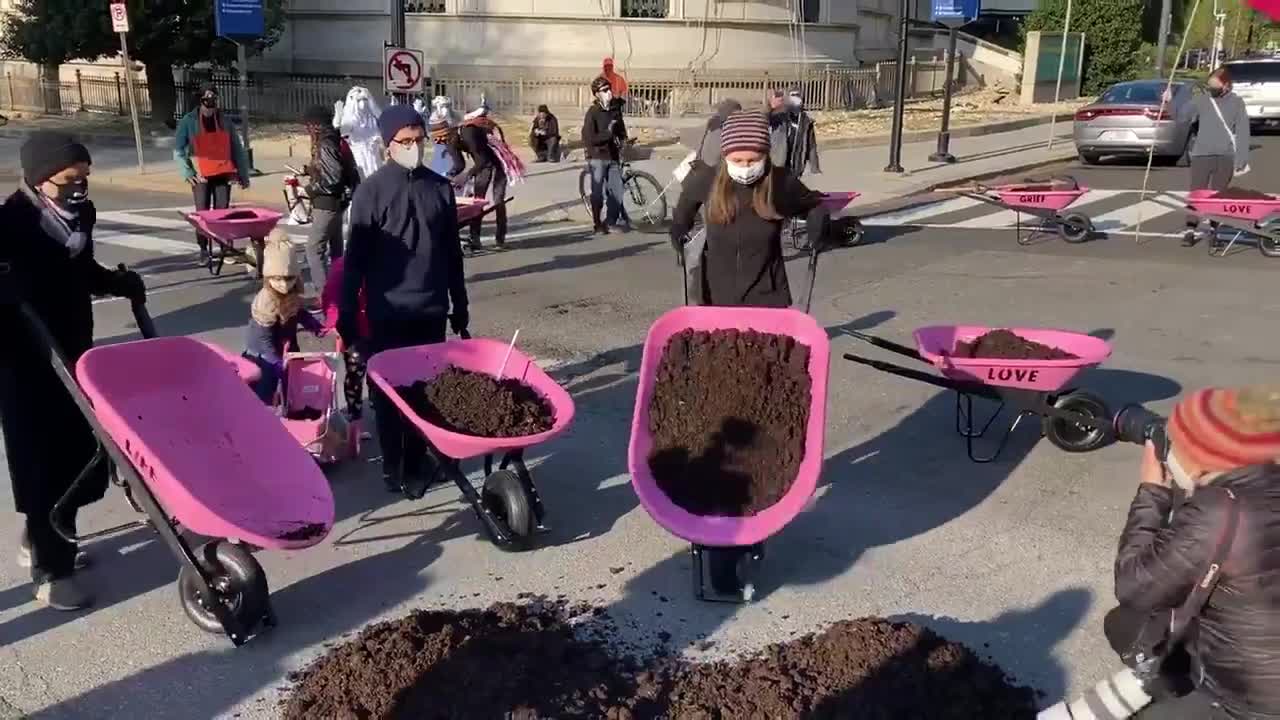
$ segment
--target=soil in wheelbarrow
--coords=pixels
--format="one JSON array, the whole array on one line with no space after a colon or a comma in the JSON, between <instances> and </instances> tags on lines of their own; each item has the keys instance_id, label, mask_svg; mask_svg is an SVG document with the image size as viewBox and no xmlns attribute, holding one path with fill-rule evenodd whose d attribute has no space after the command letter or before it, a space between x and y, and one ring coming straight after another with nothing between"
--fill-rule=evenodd
<instances>
[{"instance_id":1,"label":"soil in wheelbarrow","mask_svg":"<svg viewBox=\"0 0 1280 720\"><path fill-rule=\"evenodd\" d=\"M998 329L987 332L971 341L957 341L953 355L962 358L1033 360L1049 360L1076 359L1076 356L1061 349L1026 339L1006 329Z\"/></svg>"},{"instance_id":2,"label":"soil in wheelbarrow","mask_svg":"<svg viewBox=\"0 0 1280 720\"><path fill-rule=\"evenodd\" d=\"M1268 193L1242 188L1234 187L1230 187L1214 194L1214 198L1245 200L1271 200L1276 198Z\"/></svg>"},{"instance_id":3,"label":"soil in wheelbarrow","mask_svg":"<svg viewBox=\"0 0 1280 720\"><path fill-rule=\"evenodd\" d=\"M711 663L683 661L659 646L642 660L622 654L615 630L603 608L574 607L536 600L525 604L497 604L485 610L418 611L402 619L369 626L355 638L333 648L291 679L295 684L283 702L283 720L354 718L377 720L495 719L538 720L543 718L628 720L765 718L786 720L858 717L870 720L896 720L902 718L1017 720L1036 717L1035 691L1014 685L998 668L980 659L974 652L916 625L871 618L838 622L825 631L768 647L754 656Z\"/></svg>"},{"instance_id":4,"label":"soil in wheelbarrow","mask_svg":"<svg viewBox=\"0 0 1280 720\"><path fill-rule=\"evenodd\" d=\"M775 504L791 488L804 455L812 388L808 368L810 349L791 337L747 331L723 330L709 332L687 330L670 338L661 359L649 409L649 429L654 442L648 461L658 487L678 506L697 515L750 516Z\"/></svg>"},{"instance_id":5,"label":"soil in wheelbarrow","mask_svg":"<svg viewBox=\"0 0 1280 720\"><path fill-rule=\"evenodd\" d=\"M537 434L552 429L555 416L549 403L530 387L513 378L499 379L491 375L450 367L431 379L396 389L418 415L430 423L457 433L479 437L518 437Z\"/></svg>"}]
</instances>

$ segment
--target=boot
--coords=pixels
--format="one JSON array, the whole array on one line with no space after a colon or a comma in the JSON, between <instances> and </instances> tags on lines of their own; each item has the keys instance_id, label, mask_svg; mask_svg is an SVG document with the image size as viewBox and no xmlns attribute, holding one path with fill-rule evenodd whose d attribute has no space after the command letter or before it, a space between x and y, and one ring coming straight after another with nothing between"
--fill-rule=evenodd
<instances>
[{"instance_id":1,"label":"boot","mask_svg":"<svg viewBox=\"0 0 1280 720\"><path fill-rule=\"evenodd\" d=\"M20 568L29 569L32 567L34 561L32 548L28 537L24 529L20 539L20 543L17 555L17 563ZM88 553L84 551L77 551L74 562L74 570L81 570L86 569L91 563L91 559Z\"/></svg>"}]
</instances>

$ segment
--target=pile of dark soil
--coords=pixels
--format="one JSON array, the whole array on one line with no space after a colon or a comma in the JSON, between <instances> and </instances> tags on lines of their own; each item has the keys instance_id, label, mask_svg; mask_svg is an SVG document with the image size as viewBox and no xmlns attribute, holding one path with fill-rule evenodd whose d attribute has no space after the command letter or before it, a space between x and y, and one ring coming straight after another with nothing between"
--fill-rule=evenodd
<instances>
[{"instance_id":1,"label":"pile of dark soil","mask_svg":"<svg viewBox=\"0 0 1280 720\"><path fill-rule=\"evenodd\" d=\"M397 390L415 412L426 421L457 433L479 437L517 437L536 434L550 430L554 423L553 411L548 402L533 389L517 380L509 378L499 380L491 375L450 367L428 381L420 381Z\"/></svg>"},{"instance_id":2,"label":"pile of dark soil","mask_svg":"<svg viewBox=\"0 0 1280 720\"><path fill-rule=\"evenodd\" d=\"M243 211L236 211L228 213L221 218L224 220L251 220L259 218L258 214L252 211L245 210Z\"/></svg>"},{"instance_id":3,"label":"pile of dark soil","mask_svg":"<svg viewBox=\"0 0 1280 720\"><path fill-rule=\"evenodd\" d=\"M952 356L965 358L1035 360L1077 359L1077 356L1060 349L1025 339L1006 329L998 329L987 332L971 341L957 341Z\"/></svg>"},{"instance_id":4,"label":"pile of dark soil","mask_svg":"<svg viewBox=\"0 0 1280 720\"><path fill-rule=\"evenodd\" d=\"M808 368L810 349L787 336L729 330L709 332L687 330L672 337L663 351L649 408L648 428L655 442L647 460L658 486L678 506L697 515L748 516L774 505L791 488L804 455L812 386Z\"/></svg>"},{"instance_id":5,"label":"pile of dark soil","mask_svg":"<svg viewBox=\"0 0 1280 720\"><path fill-rule=\"evenodd\" d=\"M498 604L486 610L418 612L400 620L373 625L289 678L296 684L283 703L283 720L354 718L377 720L425 720L510 718L516 720L604 718L608 720L656 720L663 718L806 720L829 718L975 720L1017 720L1036 717L1035 691L1013 685L998 668L982 661L971 651L912 624L866 619L840 622L823 632L773 646L750 658L712 663L690 663L660 653L643 665L610 650L613 629L602 611L536 601L527 605Z\"/></svg>"},{"instance_id":6,"label":"pile of dark soil","mask_svg":"<svg viewBox=\"0 0 1280 720\"><path fill-rule=\"evenodd\" d=\"M1249 200L1267 200L1274 199L1274 196L1267 193L1248 189L1234 187L1230 187L1214 194L1214 198Z\"/></svg>"},{"instance_id":7,"label":"pile of dark soil","mask_svg":"<svg viewBox=\"0 0 1280 720\"><path fill-rule=\"evenodd\" d=\"M309 421L319 420L323 415L322 411L315 408L306 407L286 414L286 419L300 421L304 420Z\"/></svg>"},{"instance_id":8,"label":"pile of dark soil","mask_svg":"<svg viewBox=\"0 0 1280 720\"><path fill-rule=\"evenodd\" d=\"M278 539L287 540L308 540L323 535L326 531L326 526L321 523L305 523L294 529L278 535Z\"/></svg>"}]
</instances>

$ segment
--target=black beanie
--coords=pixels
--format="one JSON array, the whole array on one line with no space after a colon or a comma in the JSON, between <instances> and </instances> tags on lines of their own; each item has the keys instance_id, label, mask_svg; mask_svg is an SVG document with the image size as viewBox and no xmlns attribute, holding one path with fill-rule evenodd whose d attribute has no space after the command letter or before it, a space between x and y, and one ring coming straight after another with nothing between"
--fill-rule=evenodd
<instances>
[{"instance_id":1,"label":"black beanie","mask_svg":"<svg viewBox=\"0 0 1280 720\"><path fill-rule=\"evenodd\" d=\"M61 171L80 162L91 163L91 157L87 148L78 142L69 134L57 131L37 131L29 136L20 148L20 160L25 181L32 186L39 185Z\"/></svg>"}]
</instances>

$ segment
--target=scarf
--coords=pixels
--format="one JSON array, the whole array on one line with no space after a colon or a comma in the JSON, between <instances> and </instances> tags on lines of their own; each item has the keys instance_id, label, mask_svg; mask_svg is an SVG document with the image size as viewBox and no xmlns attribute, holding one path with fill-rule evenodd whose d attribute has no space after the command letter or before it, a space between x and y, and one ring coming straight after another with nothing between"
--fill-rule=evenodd
<instances>
[{"instance_id":1,"label":"scarf","mask_svg":"<svg viewBox=\"0 0 1280 720\"><path fill-rule=\"evenodd\" d=\"M507 144L500 126L487 116L475 116L464 121L464 126L471 126L483 129L486 133L488 144L498 158L510 183L519 184L523 182L526 174L526 169L523 163Z\"/></svg>"},{"instance_id":2,"label":"scarf","mask_svg":"<svg viewBox=\"0 0 1280 720\"><path fill-rule=\"evenodd\" d=\"M20 189L35 208L40 209L40 229L49 237L57 241L65 247L70 257L74 259L85 249L89 241L89 236L81 226L79 213L62 207L37 191L25 182L20 182Z\"/></svg>"}]
</instances>

